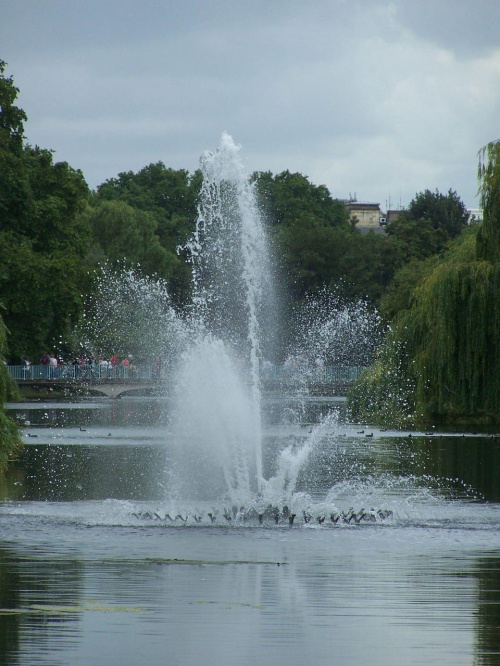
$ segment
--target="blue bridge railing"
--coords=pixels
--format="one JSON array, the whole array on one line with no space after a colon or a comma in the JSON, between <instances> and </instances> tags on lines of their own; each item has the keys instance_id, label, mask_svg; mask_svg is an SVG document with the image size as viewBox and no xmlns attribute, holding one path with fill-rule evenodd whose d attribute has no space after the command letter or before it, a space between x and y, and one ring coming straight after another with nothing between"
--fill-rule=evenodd
<instances>
[{"instance_id":1,"label":"blue bridge railing","mask_svg":"<svg viewBox=\"0 0 500 666\"><path fill-rule=\"evenodd\" d=\"M142 365L130 367L121 365L106 367L99 364L85 365L64 364L54 367L47 365L32 365L28 366L22 365L8 365L7 369L9 373L16 381L31 380L100 380L108 379L120 381L133 379L150 380L154 378L163 378L152 365Z\"/></svg>"},{"instance_id":2,"label":"blue bridge railing","mask_svg":"<svg viewBox=\"0 0 500 666\"><path fill-rule=\"evenodd\" d=\"M61 380L74 381L103 380L128 381L133 380L146 381L165 380L172 376L168 369L146 364L141 364L133 367L119 365L108 367L97 364L79 366L71 364L64 364L57 367L45 365L7 365L8 372L17 382L39 380ZM364 368L360 366L332 366L316 367L310 366L288 367L284 365L270 365L261 367L260 375L263 382L274 382L301 381L317 383L353 382L357 380Z\"/></svg>"},{"instance_id":3,"label":"blue bridge railing","mask_svg":"<svg viewBox=\"0 0 500 666\"><path fill-rule=\"evenodd\" d=\"M289 367L285 364L283 365L273 365L261 368L260 374L262 381L275 381L280 382L293 381L322 382L326 383L343 382L355 382L365 368L360 366L325 366L319 367L303 365L296 367Z\"/></svg>"}]
</instances>

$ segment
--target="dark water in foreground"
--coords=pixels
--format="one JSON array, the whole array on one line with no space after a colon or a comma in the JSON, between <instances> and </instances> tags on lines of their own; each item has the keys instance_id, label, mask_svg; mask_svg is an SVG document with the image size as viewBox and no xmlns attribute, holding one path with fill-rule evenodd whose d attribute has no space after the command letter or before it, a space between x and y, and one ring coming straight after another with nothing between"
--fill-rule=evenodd
<instances>
[{"instance_id":1,"label":"dark water in foreground","mask_svg":"<svg viewBox=\"0 0 500 666\"><path fill-rule=\"evenodd\" d=\"M334 526L331 522L287 525L230 525L220 518L215 525L148 520L132 515L164 509L165 479L164 473L168 436L162 402L153 399L73 403L13 405L17 418L25 423L26 448L0 490L0 665L161 664L219 666L227 665L364 664L500 664L500 439L488 435L432 434L382 432L365 426L341 426L326 433L298 481L304 505L318 514L328 505L391 509L393 517L376 523ZM271 412L264 442L266 475L272 474L278 453L287 441L307 436L308 427L276 425Z\"/></svg>"}]
</instances>

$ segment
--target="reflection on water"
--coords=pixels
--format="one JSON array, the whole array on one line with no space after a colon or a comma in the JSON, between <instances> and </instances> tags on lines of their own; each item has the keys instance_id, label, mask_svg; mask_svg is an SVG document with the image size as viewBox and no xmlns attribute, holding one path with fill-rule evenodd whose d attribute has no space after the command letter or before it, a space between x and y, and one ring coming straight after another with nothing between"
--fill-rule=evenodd
<instances>
[{"instance_id":1,"label":"reflection on water","mask_svg":"<svg viewBox=\"0 0 500 666\"><path fill-rule=\"evenodd\" d=\"M26 448L1 486L0 525L0 664L271 664L325 663L360 664L497 664L500 659L500 535L499 472L500 440L494 437L384 432L360 426L329 433L313 453L299 478L298 491L307 491L313 508L328 500L339 506L388 507L395 515L384 523L356 525L308 524L233 527L221 520L209 528L190 521L185 525L138 519L133 513L161 508L165 492L164 470L169 456L168 416L155 400L130 400L15 406L16 418L25 422ZM300 440L309 429L292 423L278 428L270 407L265 436L265 475L272 474L285 437ZM310 408L308 422L326 407Z\"/></svg>"},{"instance_id":2,"label":"reflection on water","mask_svg":"<svg viewBox=\"0 0 500 666\"><path fill-rule=\"evenodd\" d=\"M477 578L478 594L478 600L476 622L476 654L479 663L498 663L500 652L500 563L498 557L477 558L475 565L475 574Z\"/></svg>"},{"instance_id":3,"label":"reflection on water","mask_svg":"<svg viewBox=\"0 0 500 666\"><path fill-rule=\"evenodd\" d=\"M7 487L4 491L10 499L16 499L40 501L66 501L99 500L110 498L149 500L164 496L163 473L165 461L164 451L160 446L114 445L103 446L47 444L28 444L18 460L14 463L6 480Z\"/></svg>"}]
</instances>

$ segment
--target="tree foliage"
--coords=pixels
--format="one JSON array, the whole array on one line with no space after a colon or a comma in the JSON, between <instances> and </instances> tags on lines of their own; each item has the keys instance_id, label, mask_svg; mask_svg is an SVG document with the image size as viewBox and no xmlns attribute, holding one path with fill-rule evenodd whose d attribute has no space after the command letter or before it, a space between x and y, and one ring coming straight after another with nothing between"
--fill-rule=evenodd
<instances>
[{"instance_id":1,"label":"tree foliage","mask_svg":"<svg viewBox=\"0 0 500 666\"><path fill-rule=\"evenodd\" d=\"M96 196L97 202L121 202L149 216L149 226L152 230L152 218L157 222L154 232L148 234L151 255L146 262L144 254L140 265L151 275L155 274L167 278L170 291L174 300L181 304L186 302L190 291L191 274L184 253L178 249L183 247L194 229L197 215L198 198L201 185L202 174L198 171L191 175L185 170L175 170L167 167L161 162L146 166L136 173L130 171L118 174L116 178L109 179L98 187ZM138 229L137 234L144 234L146 218L138 216L136 220L142 230ZM120 231L117 227L117 244L127 245L127 238L120 238ZM130 234L131 226L127 224L123 229L124 237ZM133 264L133 257L127 257L128 264ZM111 259L113 253L106 251L107 256ZM164 249L161 253L159 246Z\"/></svg>"},{"instance_id":2,"label":"tree foliage","mask_svg":"<svg viewBox=\"0 0 500 666\"><path fill-rule=\"evenodd\" d=\"M24 168L23 139L24 122L27 118L26 114L14 104L19 91L14 85L12 77L8 77L4 75L6 63L0 60L0 210L0 229L7 225L15 225L16 221L29 211L30 203L28 178Z\"/></svg>"},{"instance_id":3,"label":"tree foliage","mask_svg":"<svg viewBox=\"0 0 500 666\"><path fill-rule=\"evenodd\" d=\"M175 251L178 245L184 244L194 227L197 211L198 196L201 183L201 174L197 172L191 176L187 170L176 170L165 167L162 161L145 167L136 173L131 172L121 173L115 178L109 179L97 188L98 198L104 200L120 200L135 208L152 213L156 217L158 224L158 233L161 243L168 249Z\"/></svg>"},{"instance_id":4,"label":"tree foliage","mask_svg":"<svg viewBox=\"0 0 500 666\"><path fill-rule=\"evenodd\" d=\"M0 316L0 474L5 470L9 458L17 451L21 448L21 440L16 426L12 420L4 413L3 406L4 403L17 397L17 389L6 368L3 355L6 348L6 328Z\"/></svg>"},{"instance_id":5,"label":"tree foliage","mask_svg":"<svg viewBox=\"0 0 500 666\"><path fill-rule=\"evenodd\" d=\"M14 104L20 90L14 86L13 78L4 76L6 64L2 59L0 61L0 147L8 149L19 154L22 152L23 142L24 123L27 119L25 112Z\"/></svg>"},{"instance_id":6,"label":"tree foliage","mask_svg":"<svg viewBox=\"0 0 500 666\"><path fill-rule=\"evenodd\" d=\"M375 361L365 369L358 380L348 392L347 409L347 415L353 421L360 423L365 422L403 427L413 423L415 416L415 379L411 369L410 360L403 342L399 339L394 330L390 329Z\"/></svg>"},{"instance_id":7,"label":"tree foliage","mask_svg":"<svg viewBox=\"0 0 500 666\"><path fill-rule=\"evenodd\" d=\"M380 300L391 280L397 267L402 262L399 244L384 236L376 234L372 231L365 235L355 229L353 233L343 234L343 241L338 248L343 293L349 298L368 298L372 304L378 305Z\"/></svg>"},{"instance_id":8,"label":"tree foliage","mask_svg":"<svg viewBox=\"0 0 500 666\"><path fill-rule=\"evenodd\" d=\"M387 232L391 240L399 244L403 264L413 258L424 259L436 253L441 253L449 241L456 237L466 228L468 221L468 211L456 192L450 189L446 195L437 191L433 192L426 190L416 195L406 210L401 213L397 219L388 225Z\"/></svg>"},{"instance_id":9,"label":"tree foliage","mask_svg":"<svg viewBox=\"0 0 500 666\"><path fill-rule=\"evenodd\" d=\"M406 213L407 218L411 220L430 220L432 227L436 230L440 230L450 239L457 237L463 229L467 226L468 220L468 213L466 207L459 197L456 192L450 189L446 195L441 193L437 189L434 193L427 189L424 192L418 193L408 206Z\"/></svg>"},{"instance_id":10,"label":"tree foliage","mask_svg":"<svg viewBox=\"0 0 500 666\"><path fill-rule=\"evenodd\" d=\"M73 324L81 313L83 304L82 291L86 278L86 270L82 261L88 249L90 234L88 226L80 215L89 194L83 175L65 163L54 163L51 151L29 146L24 142L23 125L26 115L14 105L18 91L11 79L3 75L5 63L0 62L0 165L3 169L0 181L0 300L4 308L4 319L8 332L8 356L14 360L25 354L36 357L44 350L53 349L67 336Z\"/></svg>"},{"instance_id":11,"label":"tree foliage","mask_svg":"<svg viewBox=\"0 0 500 666\"><path fill-rule=\"evenodd\" d=\"M345 205L339 200L333 199L328 189L323 185L318 186L311 183L307 177L299 173L290 173L288 170L274 176L271 172L257 172L253 174L252 178L256 183L257 192L262 210L270 226L288 226L299 218L309 217L317 227L348 228L349 224L348 214Z\"/></svg>"},{"instance_id":12,"label":"tree foliage","mask_svg":"<svg viewBox=\"0 0 500 666\"><path fill-rule=\"evenodd\" d=\"M5 313L5 321L9 328L8 348L9 358L16 361L26 354L36 362L43 351L60 350L83 309L86 275L73 255L59 252L53 256L40 252L34 251L29 240L16 238L12 233L2 233L0 245L0 286Z\"/></svg>"},{"instance_id":13,"label":"tree foliage","mask_svg":"<svg viewBox=\"0 0 500 666\"><path fill-rule=\"evenodd\" d=\"M499 262L476 261L474 255L475 249L470 236L466 248L455 248L414 291L415 306L401 315L397 330L407 336L409 353L413 356L416 381L416 408L429 419L448 420L476 417L480 415L484 418L494 420L500 416L500 315L498 309L492 306L500 297L500 266Z\"/></svg>"},{"instance_id":14,"label":"tree foliage","mask_svg":"<svg viewBox=\"0 0 500 666\"><path fill-rule=\"evenodd\" d=\"M425 259L421 259L413 258L402 266L395 274L393 278L388 285L380 300L380 313L389 321L393 320L397 314L410 308L412 303L413 293L420 281L424 279L438 262L438 255L433 255Z\"/></svg>"},{"instance_id":15,"label":"tree foliage","mask_svg":"<svg viewBox=\"0 0 500 666\"><path fill-rule=\"evenodd\" d=\"M400 311L394 319L393 337L399 345L390 363L406 367L405 376L414 386L414 418L432 422L473 421L500 422L500 310L496 305L500 298L500 255L498 251L498 240L500 236L500 174L499 143L489 144L482 153L479 171L484 217L483 227L460 234L440 260L417 264L407 270L414 287L410 297L404 299L408 307ZM386 377L382 375L369 385L365 385L367 400L372 399L374 406ZM404 276L401 272L398 276L402 283Z\"/></svg>"},{"instance_id":16,"label":"tree foliage","mask_svg":"<svg viewBox=\"0 0 500 666\"><path fill-rule=\"evenodd\" d=\"M498 261L500 257L500 140L488 144L480 151L479 156L478 176L480 181L480 194L484 220L478 234L477 243L477 258L493 261Z\"/></svg>"},{"instance_id":17,"label":"tree foliage","mask_svg":"<svg viewBox=\"0 0 500 666\"><path fill-rule=\"evenodd\" d=\"M93 236L93 241L98 247L94 249L95 255L105 262L120 262L129 267L141 266L142 270L149 274L156 274L163 278L170 278L179 260L177 256L173 254L161 245L157 232L158 222L153 213L135 208L122 201L103 201L94 206L89 206L86 212Z\"/></svg>"},{"instance_id":18,"label":"tree foliage","mask_svg":"<svg viewBox=\"0 0 500 666\"><path fill-rule=\"evenodd\" d=\"M342 270L340 264L341 248L345 235L351 231L347 210L343 202L332 198L326 186L315 186L302 174L285 171L274 176L271 172L255 172L251 178L255 183L260 209L272 233L275 244L276 254L282 258L281 267L288 290L295 298L302 299L307 292L320 290L326 285L336 282L340 279Z\"/></svg>"}]
</instances>

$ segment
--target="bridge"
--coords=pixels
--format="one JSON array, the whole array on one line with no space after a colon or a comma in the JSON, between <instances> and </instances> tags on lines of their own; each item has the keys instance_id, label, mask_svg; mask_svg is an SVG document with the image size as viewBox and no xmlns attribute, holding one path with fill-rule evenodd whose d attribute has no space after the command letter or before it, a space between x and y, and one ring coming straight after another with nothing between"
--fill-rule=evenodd
<instances>
[{"instance_id":1,"label":"bridge","mask_svg":"<svg viewBox=\"0 0 500 666\"><path fill-rule=\"evenodd\" d=\"M19 388L29 388L42 391L81 392L91 391L99 393L111 398L117 398L128 392L160 390L167 382L168 378L157 373L153 366L145 365L129 367L125 366L104 367L98 364L84 365L63 364L56 367L45 365L14 366L9 364L6 369L16 382Z\"/></svg>"},{"instance_id":2,"label":"bridge","mask_svg":"<svg viewBox=\"0 0 500 666\"><path fill-rule=\"evenodd\" d=\"M118 398L124 394L138 391L147 392L161 392L167 390L171 380L171 372L146 364L130 367L120 365L112 367L102 366L98 364L79 366L64 364L56 367L44 365L8 365L7 370L19 387L43 391L79 392L94 391L111 398ZM308 366L290 367L270 364L261 369L260 377L262 388L265 393L287 393L303 388L314 395L344 395L348 388L354 384L364 368L356 366L335 366L313 367Z\"/></svg>"}]
</instances>

